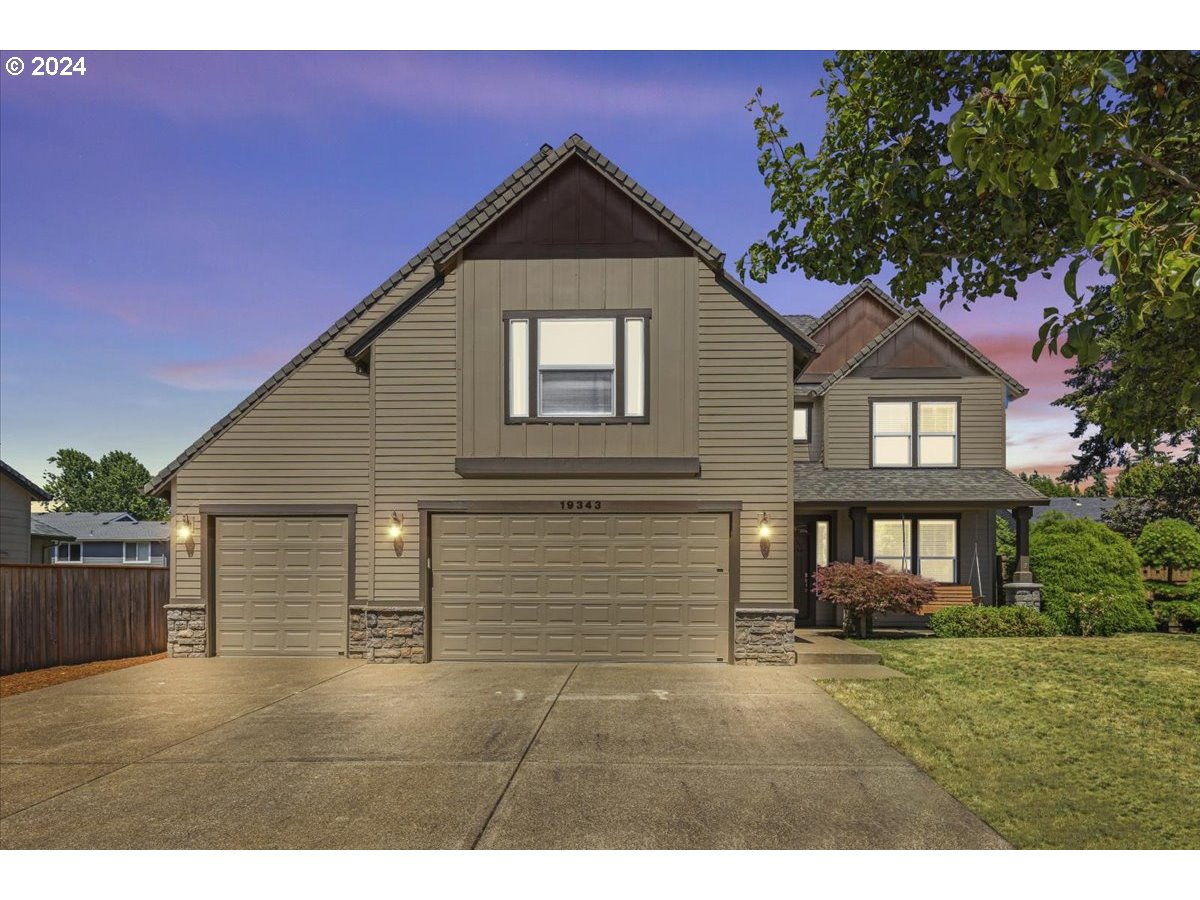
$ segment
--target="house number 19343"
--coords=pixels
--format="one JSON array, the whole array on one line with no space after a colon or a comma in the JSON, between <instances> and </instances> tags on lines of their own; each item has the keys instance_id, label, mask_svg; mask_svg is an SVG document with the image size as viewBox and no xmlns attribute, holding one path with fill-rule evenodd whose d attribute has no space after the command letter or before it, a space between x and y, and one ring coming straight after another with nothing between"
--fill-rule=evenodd
<instances>
[{"instance_id":1,"label":"house number 19343","mask_svg":"<svg viewBox=\"0 0 1200 900\"><path fill-rule=\"evenodd\" d=\"M602 501L598 500L564 500L560 502L560 508L564 510L579 511L583 510L590 511L599 511L602 507Z\"/></svg>"}]
</instances>

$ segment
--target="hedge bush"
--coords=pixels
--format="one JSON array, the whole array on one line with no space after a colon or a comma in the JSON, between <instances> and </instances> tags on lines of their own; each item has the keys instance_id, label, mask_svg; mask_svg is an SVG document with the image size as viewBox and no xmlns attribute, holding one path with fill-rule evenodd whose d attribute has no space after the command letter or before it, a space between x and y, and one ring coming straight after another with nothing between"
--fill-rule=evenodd
<instances>
[{"instance_id":1,"label":"hedge bush","mask_svg":"<svg viewBox=\"0 0 1200 900\"><path fill-rule=\"evenodd\" d=\"M940 610L930 615L930 626L937 637L1029 637L1052 636L1059 633L1059 629L1051 617L1030 608L1019 606L990 607L984 606L959 606Z\"/></svg>"},{"instance_id":2,"label":"hedge bush","mask_svg":"<svg viewBox=\"0 0 1200 900\"><path fill-rule=\"evenodd\" d=\"M1092 634L1101 635L1154 630L1155 623L1147 604L1139 557L1128 540L1102 524L1086 519L1070 518L1058 512L1049 512L1035 522L1030 531L1031 566L1035 580L1043 585L1043 608L1064 634L1081 634L1078 615L1079 597L1098 597L1102 607L1092 622Z\"/></svg>"},{"instance_id":3,"label":"hedge bush","mask_svg":"<svg viewBox=\"0 0 1200 900\"><path fill-rule=\"evenodd\" d=\"M1167 631L1173 626L1186 632L1195 633L1200 625L1200 602L1177 601L1155 602L1151 607L1151 611L1159 631Z\"/></svg>"},{"instance_id":4,"label":"hedge bush","mask_svg":"<svg viewBox=\"0 0 1200 900\"><path fill-rule=\"evenodd\" d=\"M1191 602L1200 602L1200 577L1194 577L1191 581L1184 583L1170 583L1158 581L1146 581L1146 587L1151 591L1151 599L1156 602L1186 601Z\"/></svg>"}]
</instances>

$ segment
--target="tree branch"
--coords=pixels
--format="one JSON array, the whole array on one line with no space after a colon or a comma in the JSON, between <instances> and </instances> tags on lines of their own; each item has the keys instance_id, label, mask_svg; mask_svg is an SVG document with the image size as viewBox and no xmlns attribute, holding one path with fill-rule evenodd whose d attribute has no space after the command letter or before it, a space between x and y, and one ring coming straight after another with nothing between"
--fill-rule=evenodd
<instances>
[{"instance_id":1,"label":"tree branch","mask_svg":"<svg viewBox=\"0 0 1200 900\"><path fill-rule=\"evenodd\" d=\"M1129 149L1119 145L1110 145L1106 148L1115 155L1122 156L1136 161L1155 171L1180 185L1193 193L1200 194L1200 185L1187 176L1172 169L1153 156L1144 152Z\"/></svg>"}]
</instances>

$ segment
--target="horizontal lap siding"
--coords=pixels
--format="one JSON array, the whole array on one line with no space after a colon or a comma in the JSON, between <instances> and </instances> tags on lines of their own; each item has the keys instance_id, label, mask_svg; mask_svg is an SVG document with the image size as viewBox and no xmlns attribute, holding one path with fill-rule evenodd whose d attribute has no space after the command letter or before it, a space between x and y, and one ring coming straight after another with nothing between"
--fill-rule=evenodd
<instances>
[{"instance_id":1,"label":"horizontal lap siding","mask_svg":"<svg viewBox=\"0 0 1200 900\"><path fill-rule=\"evenodd\" d=\"M30 563L31 533L31 515L30 496L26 489L10 479L7 475L0 475L0 561L11 563Z\"/></svg>"},{"instance_id":2,"label":"horizontal lap siding","mask_svg":"<svg viewBox=\"0 0 1200 900\"><path fill-rule=\"evenodd\" d=\"M961 467L1003 467L1005 463L1005 430L1004 383L995 376L980 376L946 379L872 379L848 377L831 387L824 397L824 443L825 463L830 468L867 468L870 464L870 425L869 398L887 398L908 399L961 397L959 432L960 463Z\"/></svg>"},{"instance_id":3,"label":"horizontal lap siding","mask_svg":"<svg viewBox=\"0 0 1200 900\"><path fill-rule=\"evenodd\" d=\"M370 386L368 377L357 374L343 351L354 339L433 274L425 268L406 279L353 324L314 354L177 473L173 490L175 514L197 516L202 504L262 503L277 504L352 503L358 505L356 544L365 548L371 541L370 462ZM182 602L199 600L203 532L196 527L194 552L189 556L184 543L176 541L171 554L173 599ZM355 597L366 598L369 588L370 554L360 552L355 559Z\"/></svg>"},{"instance_id":4,"label":"horizontal lap siding","mask_svg":"<svg viewBox=\"0 0 1200 900\"><path fill-rule=\"evenodd\" d=\"M742 605L783 604L790 602L789 503L790 489L790 345L718 285L710 272L702 267L690 289L698 299L696 407L699 415L698 448L703 473L699 479L576 479L463 479L454 473L454 459L460 438L456 415L459 385L455 367L462 270L448 272L445 284L377 340L373 361L376 429L375 602L412 603L419 599L418 501L480 499L543 500L600 498L614 500L742 500L745 506L741 521L741 601ZM387 519L395 509L406 521L406 550L398 558L386 536ZM757 520L764 510L773 518L775 550L764 560L758 548ZM412 365L413 354L421 353L422 365ZM464 409L471 409L473 401L463 397Z\"/></svg>"}]
</instances>

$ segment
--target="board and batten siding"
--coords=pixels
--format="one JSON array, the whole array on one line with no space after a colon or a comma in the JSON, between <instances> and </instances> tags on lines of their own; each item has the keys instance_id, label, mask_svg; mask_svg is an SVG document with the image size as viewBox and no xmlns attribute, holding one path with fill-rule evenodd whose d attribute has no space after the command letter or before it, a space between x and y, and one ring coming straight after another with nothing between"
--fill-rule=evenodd
<instances>
[{"instance_id":1,"label":"board and batten siding","mask_svg":"<svg viewBox=\"0 0 1200 900\"><path fill-rule=\"evenodd\" d=\"M824 463L829 468L869 468L871 463L870 399L960 398L959 445L959 467L1005 467L1005 427L1004 382L991 374L956 378L864 378L846 377L828 389L823 399L824 441Z\"/></svg>"},{"instance_id":2,"label":"board and batten siding","mask_svg":"<svg viewBox=\"0 0 1200 900\"><path fill-rule=\"evenodd\" d=\"M461 267L458 345L461 354L464 391L459 392L459 455L466 457L693 457L697 455L697 396L696 389L697 313L696 294L698 259L688 258L598 259L467 260ZM618 310L649 309L650 375L647 423L593 424L505 423L507 369L503 314L510 311L573 310Z\"/></svg>"},{"instance_id":3,"label":"board and batten siding","mask_svg":"<svg viewBox=\"0 0 1200 900\"><path fill-rule=\"evenodd\" d=\"M355 543L360 548L371 546L371 477L370 378L359 374L342 352L353 340L433 275L431 267L423 267L390 291L342 333L318 350L175 474L172 495L175 518L190 514L194 524L202 504L357 504ZM172 602L197 602L201 597L201 567L204 556L202 528L196 526L192 554L175 536L171 556ZM356 599L368 596L372 561L369 552L356 554L354 580ZM418 368L424 362L417 352L412 360Z\"/></svg>"},{"instance_id":4,"label":"board and batten siding","mask_svg":"<svg viewBox=\"0 0 1200 900\"><path fill-rule=\"evenodd\" d=\"M493 380L472 373L459 382L456 359L465 296L499 273L496 261L469 260L446 274L445 283L375 341L372 362L375 433L374 603L416 604L420 596L419 501L590 499L639 501L674 500L740 500L740 602L742 606L791 605L790 499L792 486L790 415L792 351L790 344L717 284L710 270L689 260L566 260L517 264L511 274L515 296L529 296L529 277L572 280L574 271L587 271L588 290L614 290L613 299L592 295L586 302L603 308L650 305L638 295L629 296L635 277L661 286L687 272L686 295L695 298L693 352L652 360L651 367L674 366L690 370L695 386L696 445L703 473L698 478L578 479L468 479L456 475L453 462L461 440L476 451L496 448L495 428L478 436L459 432L459 407L468 421L497 421L475 411L481 403L501 405ZM505 455L581 455L589 445L622 456L627 426L569 426L562 440L528 436L503 445ZM405 516L406 550L398 557L385 533L392 511ZM772 517L774 550L765 560L758 550L757 521L762 511ZM650 415L687 416L686 399L673 405L654 404ZM469 343L463 350L477 361L501 350ZM562 309L584 301L581 289L564 290ZM686 313L679 322L656 322L654 327L688 329ZM499 305L490 299L486 315L499 317ZM592 428L597 437L569 435ZM682 434L678 426L666 426L663 433ZM460 396L460 391L480 391L480 396ZM548 433L551 425L527 426ZM559 303L557 293L540 302ZM610 446L607 430L618 432Z\"/></svg>"},{"instance_id":5,"label":"board and batten siding","mask_svg":"<svg viewBox=\"0 0 1200 900\"><path fill-rule=\"evenodd\" d=\"M21 485L4 474L0 474L0 561L8 563L30 563L31 533L31 498L29 492Z\"/></svg>"}]
</instances>

